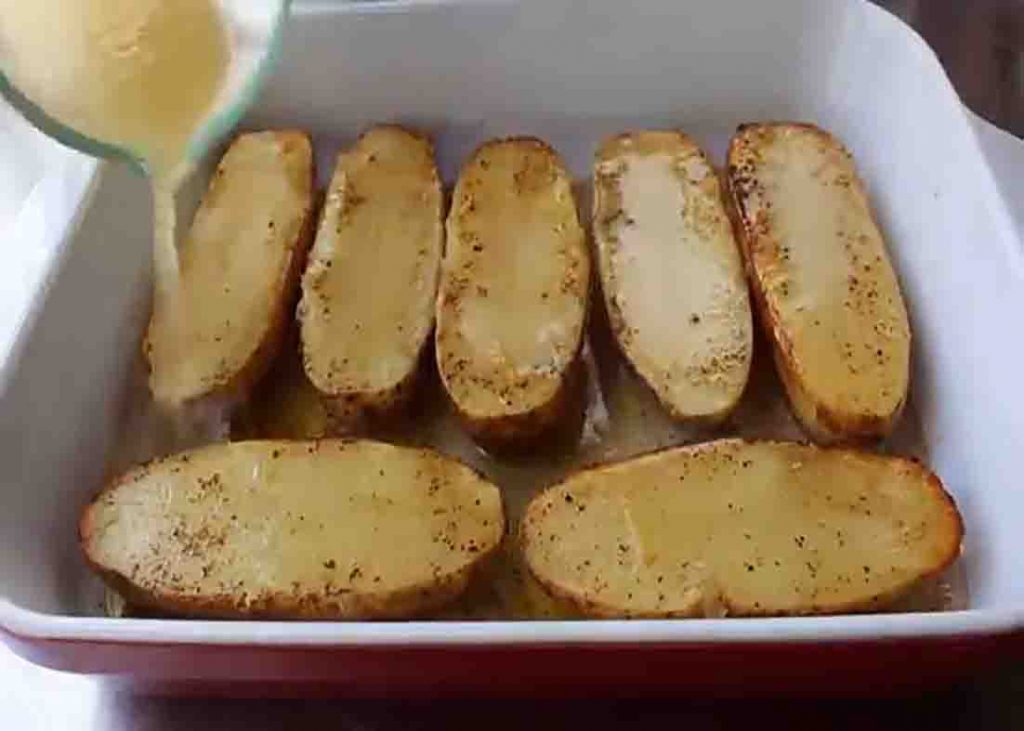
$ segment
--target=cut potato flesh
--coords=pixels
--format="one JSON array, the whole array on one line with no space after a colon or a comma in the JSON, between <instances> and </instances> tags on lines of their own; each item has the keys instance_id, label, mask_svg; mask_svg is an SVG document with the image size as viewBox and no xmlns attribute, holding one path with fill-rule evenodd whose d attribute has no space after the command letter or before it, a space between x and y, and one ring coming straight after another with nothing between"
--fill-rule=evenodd
<instances>
[{"instance_id":1,"label":"cut potato flesh","mask_svg":"<svg viewBox=\"0 0 1024 731\"><path fill-rule=\"evenodd\" d=\"M882 437L891 430L905 403L909 377L910 326L898 282L850 154L829 134L809 125L780 123L743 125L730 144L728 176L740 226L752 286L773 346L775 358L794 411L810 434L821 441L843 441Z\"/></svg>"},{"instance_id":2,"label":"cut potato flesh","mask_svg":"<svg viewBox=\"0 0 1024 731\"><path fill-rule=\"evenodd\" d=\"M259 441L214 445L138 467L114 482L85 510L81 522L81 544L90 563L135 604L171 612L211 616L257 616L287 618L363 618L408 616L431 609L460 594L475 567L498 547L503 533L503 513L498 489L459 462L425 450L398 447L377 442L328 440L320 442Z\"/></svg>"},{"instance_id":3,"label":"cut potato flesh","mask_svg":"<svg viewBox=\"0 0 1024 731\"><path fill-rule=\"evenodd\" d=\"M421 354L432 328L439 265L443 246L442 191L429 140L395 126L380 126L366 132L352 148L339 156L302 286L300 312L305 371L332 411L344 422L358 423L365 416L392 412L410 392Z\"/></svg>"},{"instance_id":4,"label":"cut potato flesh","mask_svg":"<svg viewBox=\"0 0 1024 731\"><path fill-rule=\"evenodd\" d=\"M848 450L820 448L793 443L726 440L656 453L579 473L537 496L527 508L521 531L526 560L534 576L552 593L597 616L791 615L847 612L880 608L922 579L940 572L957 557L963 531L958 512L936 476L915 461Z\"/></svg>"},{"instance_id":5,"label":"cut potato flesh","mask_svg":"<svg viewBox=\"0 0 1024 731\"><path fill-rule=\"evenodd\" d=\"M445 387L466 424L476 437L511 442L537 433L560 418L570 372L580 349L586 312L589 280L589 261L584 232L579 223L570 178L557 155L544 143L529 138L487 142L465 163L455 188L448 223L447 249L438 300L437 361Z\"/></svg>"},{"instance_id":6,"label":"cut potato flesh","mask_svg":"<svg viewBox=\"0 0 1024 731\"><path fill-rule=\"evenodd\" d=\"M176 290L156 299L145 347L151 371L150 388L156 400L173 406L205 397L246 391L268 367L283 338L312 230L314 198L312 150L308 135L294 130L241 134L228 149L211 180L180 251L180 279Z\"/></svg>"},{"instance_id":7,"label":"cut potato flesh","mask_svg":"<svg viewBox=\"0 0 1024 731\"><path fill-rule=\"evenodd\" d=\"M701 149L684 134L672 131L647 131L620 135L605 142L597 152L594 171L594 229L603 294L613 332L622 352L670 413L680 419L719 421L735 407L745 387L750 367L752 330L750 309L740 254L722 198L717 175Z\"/></svg>"}]
</instances>

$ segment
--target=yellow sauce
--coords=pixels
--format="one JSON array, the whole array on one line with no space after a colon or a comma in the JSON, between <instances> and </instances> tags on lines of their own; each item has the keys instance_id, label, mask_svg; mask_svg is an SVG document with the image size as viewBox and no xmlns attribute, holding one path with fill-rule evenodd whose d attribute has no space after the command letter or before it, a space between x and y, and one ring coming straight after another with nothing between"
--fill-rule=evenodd
<instances>
[{"instance_id":1,"label":"yellow sauce","mask_svg":"<svg viewBox=\"0 0 1024 731\"><path fill-rule=\"evenodd\" d=\"M57 120L91 138L129 150L144 162L152 181L155 225L154 250L157 307L163 295L176 290L177 272L174 193L189 170L188 143L211 111L226 74L230 56L227 28L212 0L0 0L0 59L5 74L24 95Z\"/></svg>"}]
</instances>

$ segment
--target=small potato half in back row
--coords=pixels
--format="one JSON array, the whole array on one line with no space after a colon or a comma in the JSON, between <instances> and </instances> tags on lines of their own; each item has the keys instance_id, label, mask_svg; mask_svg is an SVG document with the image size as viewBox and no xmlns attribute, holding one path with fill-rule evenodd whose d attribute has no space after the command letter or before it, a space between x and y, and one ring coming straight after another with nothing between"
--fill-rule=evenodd
<instances>
[{"instance_id":1,"label":"small potato half in back row","mask_svg":"<svg viewBox=\"0 0 1024 731\"><path fill-rule=\"evenodd\" d=\"M715 170L700 147L679 131L645 131L623 134L605 141L597 150L593 174L594 195L593 226L603 295L611 328L621 352L671 415L680 420L719 422L736 407L748 379L752 349L751 313L743 268Z\"/></svg>"},{"instance_id":2,"label":"small potato half in back row","mask_svg":"<svg viewBox=\"0 0 1024 731\"><path fill-rule=\"evenodd\" d=\"M302 297L298 310L305 373L338 424L346 430L357 430L370 423L389 420L407 403L419 371L420 358L433 327L439 263L443 252L443 195L432 144L427 138L396 126L379 126L365 132L354 146L339 155L326 197L308 267L302 281Z\"/></svg>"},{"instance_id":3,"label":"small potato half in back row","mask_svg":"<svg viewBox=\"0 0 1024 731\"><path fill-rule=\"evenodd\" d=\"M468 430L479 442L496 447L535 440L561 422L572 405L570 384L583 339L589 294L590 260L584 231L579 222L570 176L556 153L541 141L530 138L516 138L485 143L465 162L454 189L447 225L447 248L437 302L436 358L442 382Z\"/></svg>"}]
</instances>

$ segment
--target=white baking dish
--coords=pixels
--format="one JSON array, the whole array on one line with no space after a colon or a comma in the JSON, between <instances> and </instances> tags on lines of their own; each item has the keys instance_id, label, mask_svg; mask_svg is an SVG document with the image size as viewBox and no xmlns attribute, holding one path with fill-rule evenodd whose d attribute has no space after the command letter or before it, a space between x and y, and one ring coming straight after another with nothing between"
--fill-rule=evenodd
<instances>
[{"instance_id":1,"label":"white baking dish","mask_svg":"<svg viewBox=\"0 0 1024 731\"><path fill-rule=\"evenodd\" d=\"M853 149L888 239L909 305L915 334L913 394L931 461L962 509L967 532L962 565L969 589L969 610L829 618L618 622L509 622L295 623L102 619L95 580L85 571L75 541L76 513L98 486L147 310L151 235L145 182L124 170L104 168L87 209L0 380L0 466L5 504L0 516L0 623L13 647L38 662L77 671L128 674L159 681L337 681L356 689L496 689L634 684L698 688L897 685L948 678L1019 644L1024 624L1023 515L1024 361L1024 248L961 105L932 52L909 28L876 7L853 0L578 2L484 2L340 4L325 1L297 3L285 35L282 61L245 126L301 126L313 130L324 175L337 148L370 122L398 119L434 133L444 174L450 181L460 159L486 137L530 133L549 140L581 177L600 136L629 127L679 126L704 141L718 160L737 122L774 118L811 120L833 131Z\"/></svg>"}]
</instances>

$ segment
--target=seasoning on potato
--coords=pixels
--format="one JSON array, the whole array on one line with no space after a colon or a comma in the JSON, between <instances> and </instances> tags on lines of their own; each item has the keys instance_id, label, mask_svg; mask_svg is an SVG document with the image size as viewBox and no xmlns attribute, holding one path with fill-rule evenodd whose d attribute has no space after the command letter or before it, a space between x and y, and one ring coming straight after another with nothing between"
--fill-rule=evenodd
<instances>
[{"instance_id":1,"label":"seasoning on potato","mask_svg":"<svg viewBox=\"0 0 1024 731\"><path fill-rule=\"evenodd\" d=\"M650 130L620 134L605 141L595 154L593 226L602 291L612 332L622 353L663 405L676 419L719 423L736 407L747 383L752 353L751 312L740 253L725 206L716 172L699 146L682 132Z\"/></svg>"},{"instance_id":2,"label":"seasoning on potato","mask_svg":"<svg viewBox=\"0 0 1024 731\"><path fill-rule=\"evenodd\" d=\"M156 298L144 346L150 369L150 390L157 401L175 408L211 397L243 398L269 368L287 333L295 296L314 225L314 160L309 135L296 129L241 134L233 141L217 167L181 248L179 288Z\"/></svg>"},{"instance_id":3,"label":"seasoning on potato","mask_svg":"<svg viewBox=\"0 0 1024 731\"><path fill-rule=\"evenodd\" d=\"M535 439L566 419L573 404L571 387L582 342L588 302L590 263L585 234L579 222L569 174L555 152L541 141L529 137L486 142L465 162L455 187L447 223L447 247L437 305L436 356L442 382L465 425L477 440L492 446L510 446Z\"/></svg>"},{"instance_id":4,"label":"seasoning on potato","mask_svg":"<svg viewBox=\"0 0 1024 731\"><path fill-rule=\"evenodd\" d=\"M338 158L303 282L299 312L304 367L308 378L321 395L339 430L358 431L370 424L391 421L410 399L419 370L420 358L433 327L438 274L444 239L442 221L443 196L431 142L423 136L394 125L374 126Z\"/></svg>"},{"instance_id":5,"label":"seasoning on potato","mask_svg":"<svg viewBox=\"0 0 1024 731\"><path fill-rule=\"evenodd\" d=\"M663 617L833 614L881 609L925 578L941 573L959 554L963 525L954 503L936 476L916 461L870 453L781 442L751 442L729 439L668 450L579 472L535 497L528 507L520 531L529 570L550 593L571 602L587 615L603 617Z\"/></svg>"},{"instance_id":6,"label":"seasoning on potato","mask_svg":"<svg viewBox=\"0 0 1024 731\"><path fill-rule=\"evenodd\" d=\"M851 155L837 139L813 125L790 123L742 124L729 146L727 175L753 292L793 411L811 436L821 442L855 442L887 436L899 418L906 400L909 378L911 331L899 284Z\"/></svg>"},{"instance_id":7,"label":"seasoning on potato","mask_svg":"<svg viewBox=\"0 0 1024 731\"><path fill-rule=\"evenodd\" d=\"M371 619L415 616L437 608L459 596L475 571L501 544L505 519L498 489L461 463L433 452L370 441L320 441L254 441L212 445L139 466L111 483L84 511L80 523L80 542L89 563L133 605L187 616L331 619Z\"/></svg>"}]
</instances>

